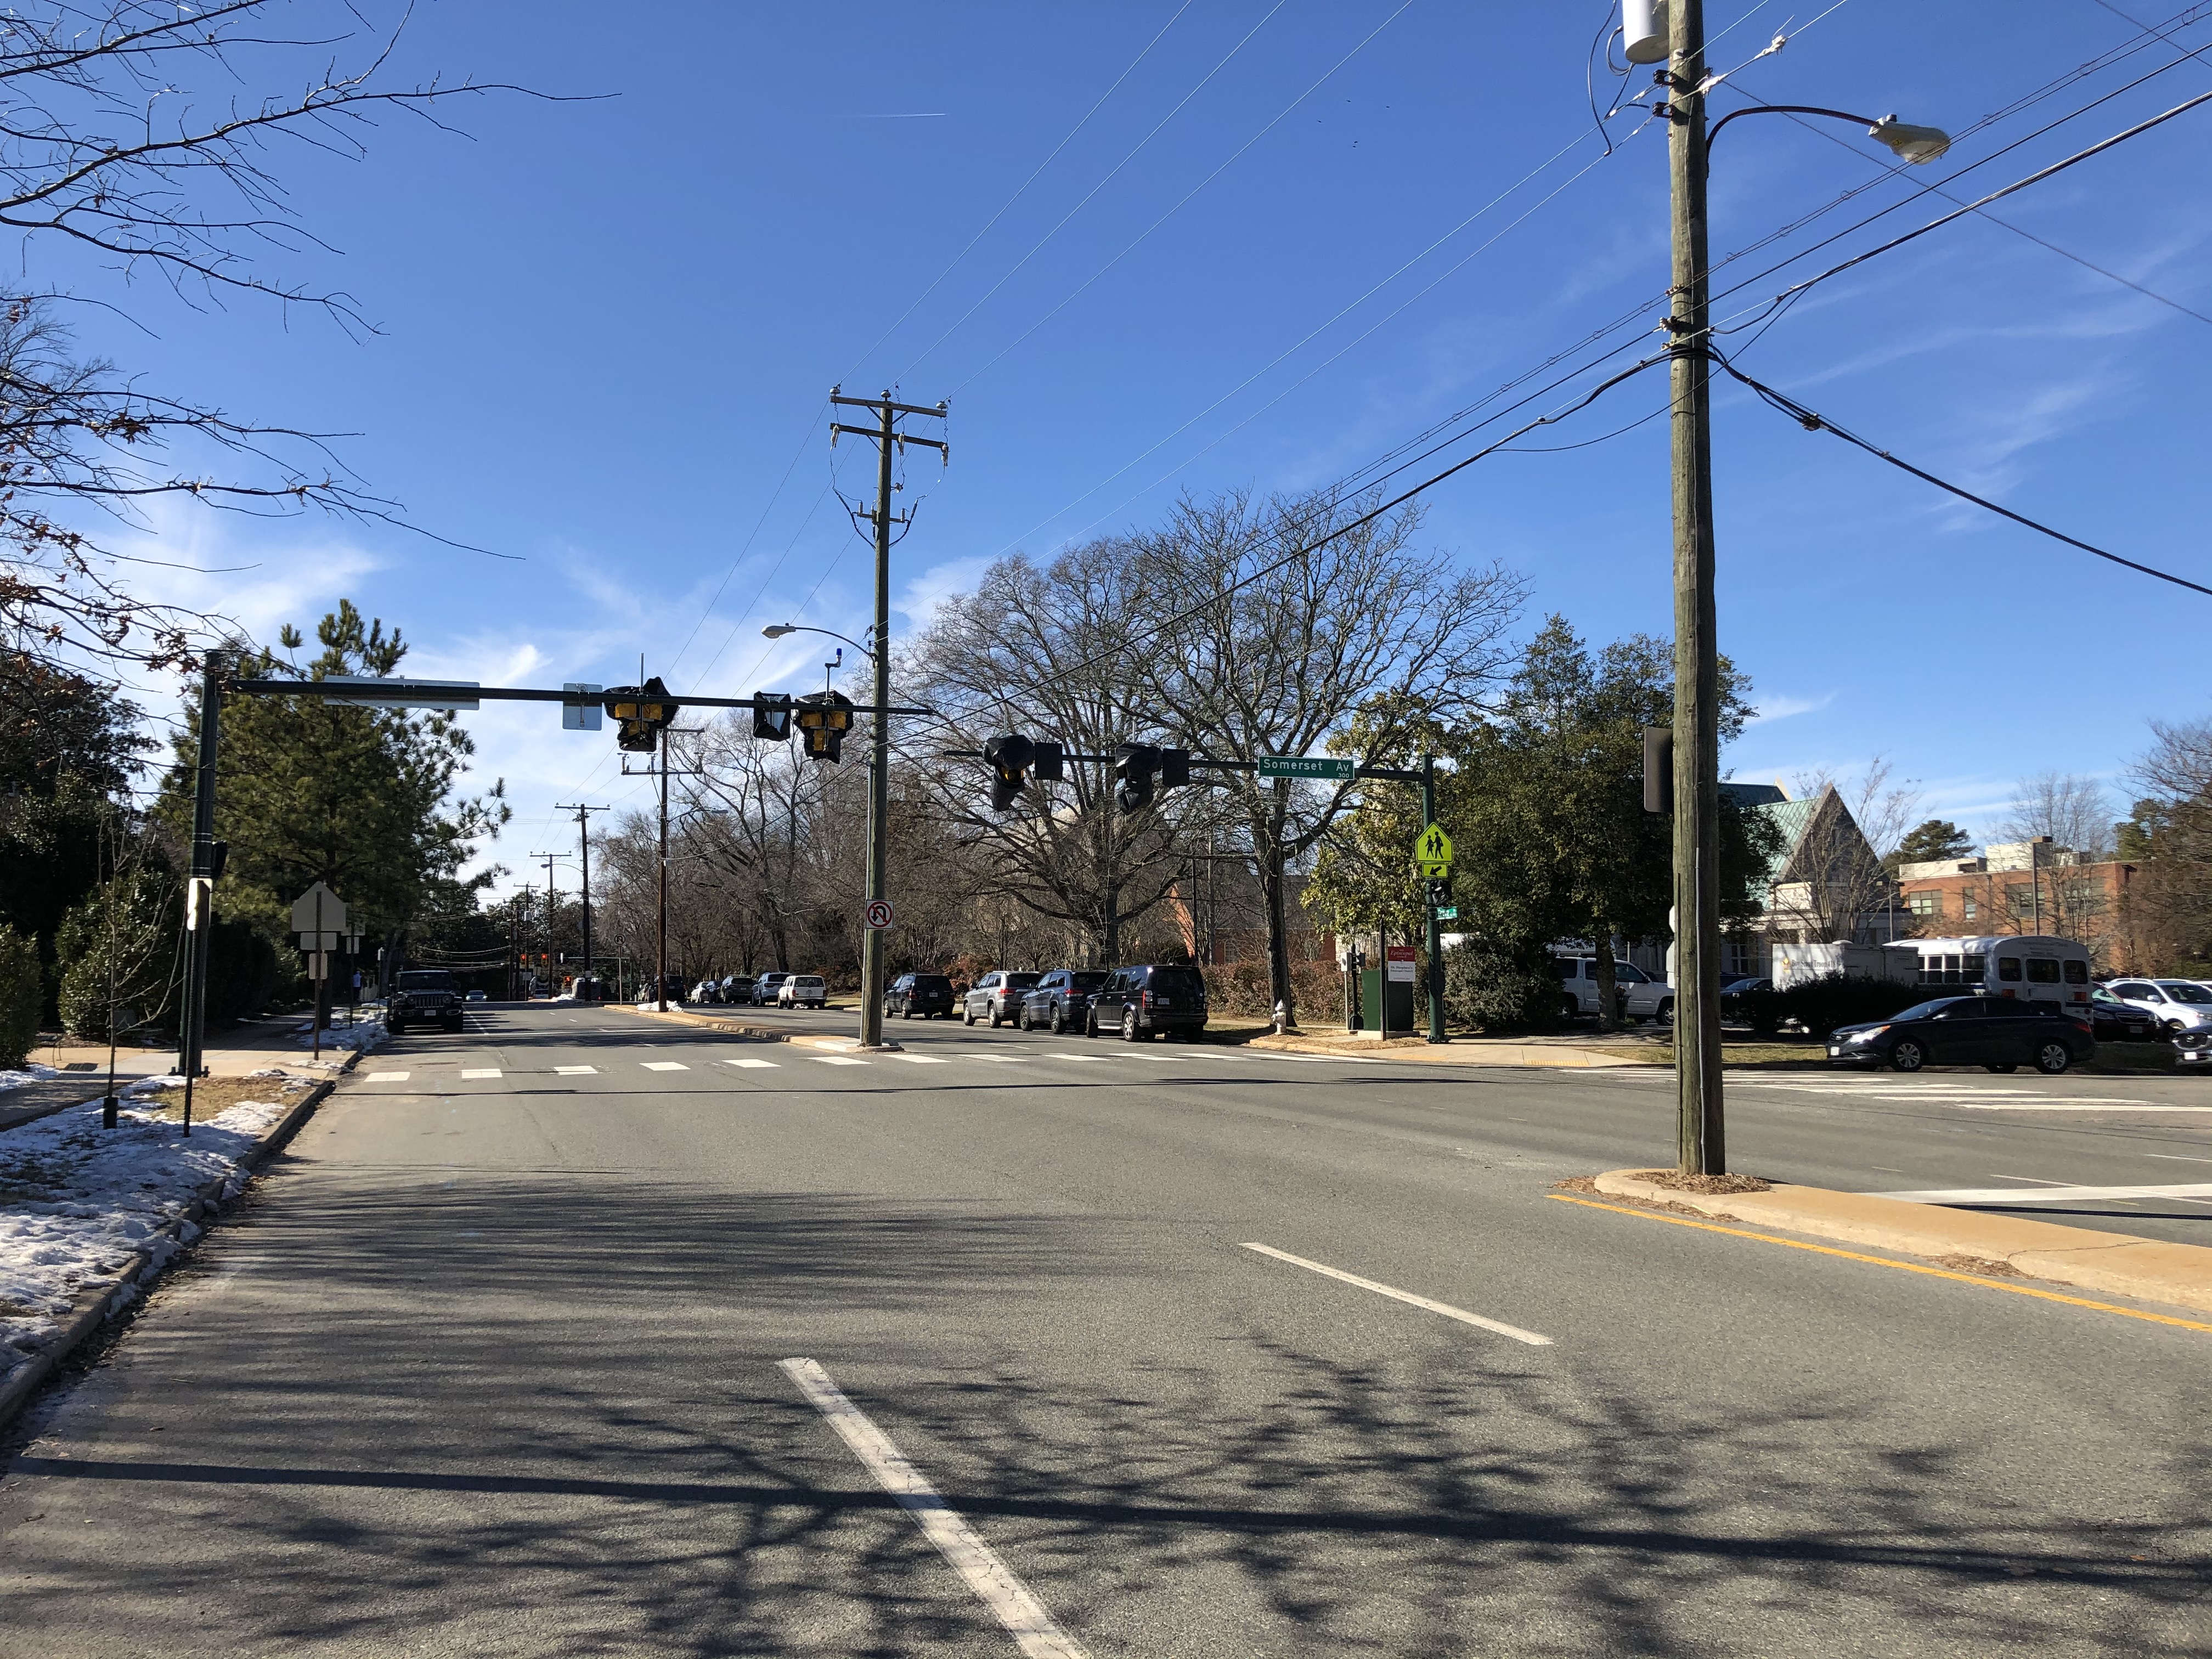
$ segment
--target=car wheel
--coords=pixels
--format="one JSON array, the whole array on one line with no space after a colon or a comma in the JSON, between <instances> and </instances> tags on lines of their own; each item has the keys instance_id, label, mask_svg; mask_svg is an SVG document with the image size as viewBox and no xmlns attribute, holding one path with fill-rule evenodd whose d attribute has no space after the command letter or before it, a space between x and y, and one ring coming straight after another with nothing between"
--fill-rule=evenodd
<instances>
[{"instance_id":1,"label":"car wheel","mask_svg":"<svg viewBox=\"0 0 2212 1659\"><path fill-rule=\"evenodd\" d=\"M2064 1073L2069 1066L2072 1058L2069 1051L2063 1042L2049 1040L2038 1047L2034 1062L2039 1072L2052 1077Z\"/></svg>"},{"instance_id":2,"label":"car wheel","mask_svg":"<svg viewBox=\"0 0 2212 1659\"><path fill-rule=\"evenodd\" d=\"M2016 1072L2018 1067L2016 1063L1990 1063L1985 1065L1985 1069L1993 1073L2012 1073Z\"/></svg>"},{"instance_id":3,"label":"car wheel","mask_svg":"<svg viewBox=\"0 0 2212 1659\"><path fill-rule=\"evenodd\" d=\"M962 1018L964 1025L972 1027L975 1021L975 1017L971 1008L963 1005L962 1012Z\"/></svg>"},{"instance_id":4,"label":"car wheel","mask_svg":"<svg viewBox=\"0 0 2212 1659\"><path fill-rule=\"evenodd\" d=\"M1086 1014L1084 1034L1087 1037L1094 1039L1100 1036L1095 1012Z\"/></svg>"},{"instance_id":5,"label":"car wheel","mask_svg":"<svg viewBox=\"0 0 2212 1659\"><path fill-rule=\"evenodd\" d=\"M1055 1005L1052 1011L1049 1022L1049 1031L1055 1036L1063 1035L1065 1029L1064 1010L1060 1006Z\"/></svg>"},{"instance_id":6,"label":"car wheel","mask_svg":"<svg viewBox=\"0 0 2212 1659\"><path fill-rule=\"evenodd\" d=\"M1674 1001L1671 998L1662 1000L1654 1017L1660 1025L1672 1025L1674 1017Z\"/></svg>"},{"instance_id":7,"label":"car wheel","mask_svg":"<svg viewBox=\"0 0 2212 1659\"><path fill-rule=\"evenodd\" d=\"M1125 1010L1121 1024L1121 1035L1123 1041L1132 1042L1138 1041L1138 1030L1137 1018L1134 1009Z\"/></svg>"},{"instance_id":8,"label":"car wheel","mask_svg":"<svg viewBox=\"0 0 2212 1659\"><path fill-rule=\"evenodd\" d=\"M999 1028L1001 1022L1000 1014L994 1007L988 1011L988 1024L990 1029L994 1030Z\"/></svg>"},{"instance_id":9,"label":"car wheel","mask_svg":"<svg viewBox=\"0 0 2212 1659\"><path fill-rule=\"evenodd\" d=\"M910 1004L902 1009L902 1018L909 1020L915 1016Z\"/></svg>"},{"instance_id":10,"label":"car wheel","mask_svg":"<svg viewBox=\"0 0 2212 1659\"><path fill-rule=\"evenodd\" d=\"M1561 1018L1568 1021L1571 1021L1579 1016L1581 1012L1578 1001L1571 997L1563 997L1559 1012Z\"/></svg>"},{"instance_id":11,"label":"car wheel","mask_svg":"<svg viewBox=\"0 0 2212 1659\"><path fill-rule=\"evenodd\" d=\"M1890 1057L1893 1068L1901 1073L1917 1073L1926 1063L1925 1051L1917 1041L1907 1039L1899 1042L1893 1048Z\"/></svg>"}]
</instances>

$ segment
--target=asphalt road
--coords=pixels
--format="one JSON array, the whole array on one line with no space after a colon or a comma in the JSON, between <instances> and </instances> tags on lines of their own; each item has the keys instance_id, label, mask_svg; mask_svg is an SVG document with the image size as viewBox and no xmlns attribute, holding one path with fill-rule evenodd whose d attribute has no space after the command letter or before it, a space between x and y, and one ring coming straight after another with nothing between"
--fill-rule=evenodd
<instances>
[{"instance_id":1,"label":"asphalt road","mask_svg":"<svg viewBox=\"0 0 2212 1659\"><path fill-rule=\"evenodd\" d=\"M157 1654L2200 1655L2212 1646L2212 1531L2204 1501L2212 1334L1554 1198L1559 1176L1668 1159L1672 1101L1664 1076L1348 1061L896 1023L908 1059L745 1042L612 1010L490 1007L462 1038L410 1035L369 1060L96 1368L40 1407L0 1488L0 1626L12 1656ZM2209 1111L2212 1079L1785 1074L1730 1083L1737 1167L1863 1190L2212 1183ZM2212 1206L2179 1198L2105 1206L2131 1231L2203 1239ZM862 1455L910 1489L896 1504Z\"/></svg>"}]
</instances>

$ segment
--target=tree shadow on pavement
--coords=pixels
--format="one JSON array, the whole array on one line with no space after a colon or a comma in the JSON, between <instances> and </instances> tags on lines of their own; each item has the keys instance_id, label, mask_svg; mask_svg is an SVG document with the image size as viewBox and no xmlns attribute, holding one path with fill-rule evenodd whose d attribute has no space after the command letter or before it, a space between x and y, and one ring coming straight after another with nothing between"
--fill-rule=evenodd
<instances>
[{"instance_id":1,"label":"tree shadow on pavement","mask_svg":"<svg viewBox=\"0 0 2212 1659\"><path fill-rule=\"evenodd\" d=\"M2138 1446L2133 1513L2111 1513L2072 1481L2066 1452L1996 1408L1954 1444L1909 1444L1882 1401L1813 1383L1754 1412L1646 1386L1648 1379L1420 1323L1325 1352L1221 1313L1182 1235L989 1206L518 1175L322 1182L314 1203L264 1202L157 1303L74 1413L64 1399L0 1492L0 1555L9 1560L10 1656L151 1651L244 1655L428 1650L518 1655L1012 1652L1011 1643L775 1366L812 1353L1095 1655L2178 1655L2203 1652L2211 1555L2203 1444ZM1172 1299L1158 1341L1110 1324L1117 1295L1164 1282Z\"/></svg>"}]
</instances>

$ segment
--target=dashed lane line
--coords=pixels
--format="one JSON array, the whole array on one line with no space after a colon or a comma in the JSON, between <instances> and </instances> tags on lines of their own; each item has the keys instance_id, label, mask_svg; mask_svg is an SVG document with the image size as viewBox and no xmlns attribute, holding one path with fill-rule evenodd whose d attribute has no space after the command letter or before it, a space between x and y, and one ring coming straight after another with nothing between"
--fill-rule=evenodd
<instances>
[{"instance_id":1,"label":"dashed lane line","mask_svg":"<svg viewBox=\"0 0 2212 1659\"><path fill-rule=\"evenodd\" d=\"M554 1069L556 1075L571 1076L597 1074L597 1067L586 1065L579 1066L556 1066Z\"/></svg>"},{"instance_id":2,"label":"dashed lane line","mask_svg":"<svg viewBox=\"0 0 2212 1659\"><path fill-rule=\"evenodd\" d=\"M459 1073L462 1079L500 1079L503 1074L500 1068L475 1068L463 1070Z\"/></svg>"},{"instance_id":3,"label":"dashed lane line","mask_svg":"<svg viewBox=\"0 0 2212 1659\"><path fill-rule=\"evenodd\" d=\"M1261 1243L1245 1241L1241 1247L1311 1272L1531 1346L1553 1346L1550 1338L1291 1254Z\"/></svg>"},{"instance_id":4,"label":"dashed lane line","mask_svg":"<svg viewBox=\"0 0 2212 1659\"><path fill-rule=\"evenodd\" d=\"M743 1057L725 1057L723 1063L738 1068L777 1068L781 1063L756 1057L746 1056Z\"/></svg>"},{"instance_id":5,"label":"dashed lane line","mask_svg":"<svg viewBox=\"0 0 2212 1659\"><path fill-rule=\"evenodd\" d=\"M837 1388L824 1369L812 1358L793 1358L780 1361L780 1367L813 1405L880 1486L903 1509L1012 1638L1026 1659L1088 1659L1085 1649L1060 1628L1041 1601L924 1478L892 1441Z\"/></svg>"},{"instance_id":6,"label":"dashed lane line","mask_svg":"<svg viewBox=\"0 0 2212 1659\"><path fill-rule=\"evenodd\" d=\"M642 1062L643 1068L657 1072L689 1071L690 1067L684 1063L669 1061Z\"/></svg>"},{"instance_id":7,"label":"dashed lane line","mask_svg":"<svg viewBox=\"0 0 2212 1659\"><path fill-rule=\"evenodd\" d=\"M410 1079L410 1072L402 1071L382 1071L368 1073L365 1080L370 1082L404 1082Z\"/></svg>"},{"instance_id":8,"label":"dashed lane line","mask_svg":"<svg viewBox=\"0 0 2212 1659\"><path fill-rule=\"evenodd\" d=\"M890 1054L890 1058L908 1063L929 1065L947 1063L945 1058L905 1052L894 1052Z\"/></svg>"},{"instance_id":9,"label":"dashed lane line","mask_svg":"<svg viewBox=\"0 0 2212 1659\"><path fill-rule=\"evenodd\" d=\"M869 1061L835 1054L815 1054L808 1057L820 1063L835 1066L867 1066Z\"/></svg>"}]
</instances>

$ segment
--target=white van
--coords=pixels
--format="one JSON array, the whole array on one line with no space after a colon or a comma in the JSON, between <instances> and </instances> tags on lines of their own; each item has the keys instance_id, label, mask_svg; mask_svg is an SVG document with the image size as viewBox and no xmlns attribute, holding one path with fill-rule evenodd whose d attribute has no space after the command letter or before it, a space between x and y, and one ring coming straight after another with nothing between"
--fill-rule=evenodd
<instances>
[{"instance_id":1,"label":"white van","mask_svg":"<svg viewBox=\"0 0 2212 1659\"><path fill-rule=\"evenodd\" d=\"M2050 936L2002 935L1903 940L1883 949L1918 954L1920 985L1928 988L1980 988L1986 994L2081 1007L2086 1012L2092 987L2089 951L2077 941Z\"/></svg>"}]
</instances>

